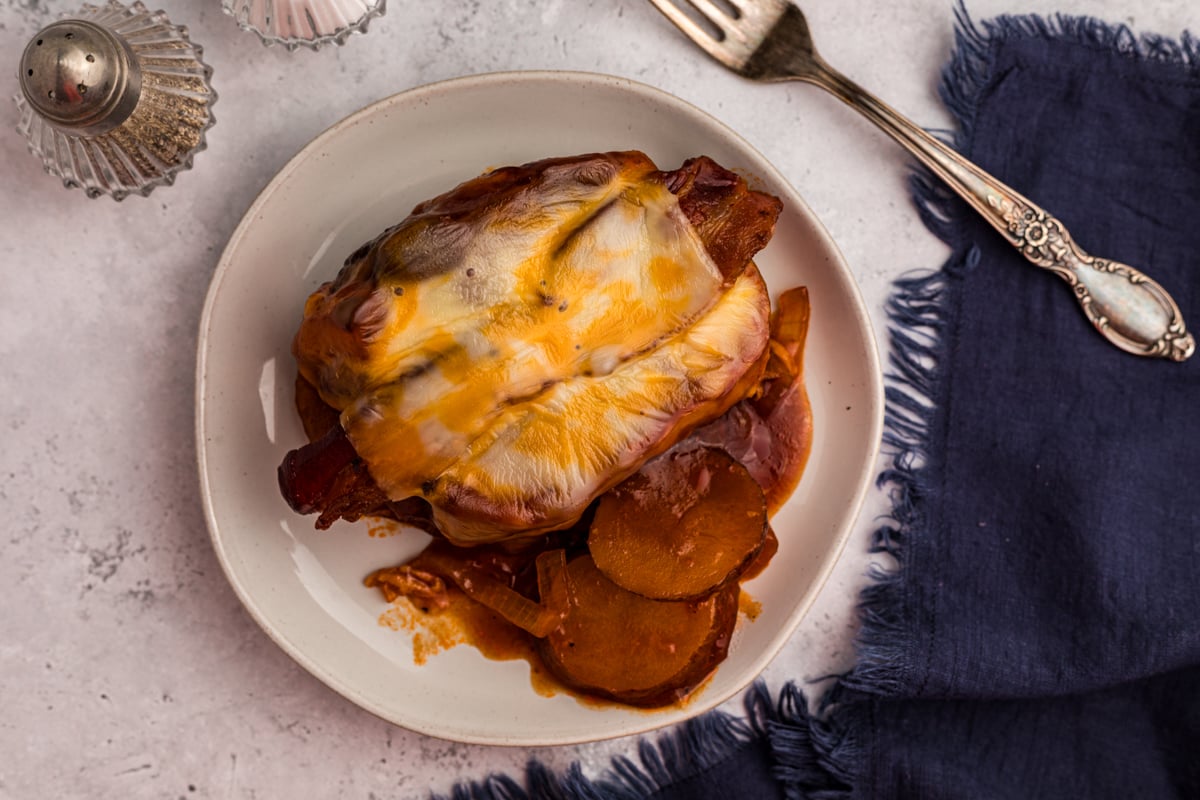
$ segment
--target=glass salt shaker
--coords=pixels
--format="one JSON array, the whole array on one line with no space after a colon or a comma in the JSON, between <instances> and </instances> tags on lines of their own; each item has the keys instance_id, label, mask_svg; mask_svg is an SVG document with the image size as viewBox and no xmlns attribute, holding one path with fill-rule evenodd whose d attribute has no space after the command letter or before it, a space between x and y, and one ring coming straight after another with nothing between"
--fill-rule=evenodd
<instances>
[{"instance_id":1,"label":"glass salt shaker","mask_svg":"<svg viewBox=\"0 0 1200 800\"><path fill-rule=\"evenodd\" d=\"M194 155L205 147L205 133L214 123L211 107L217 98L210 84L212 71L202 60L202 48L190 41L185 27L173 25L162 11L149 12L141 1L128 5L112 0L102 5L85 4L80 12L50 24L31 38L20 61L19 131L26 136L31 151L42 159L46 171L61 178L66 187L82 187L90 198L108 194L119 201L130 194L146 195L158 185L172 183L178 172L191 168Z\"/></svg>"},{"instance_id":2,"label":"glass salt shaker","mask_svg":"<svg viewBox=\"0 0 1200 800\"><path fill-rule=\"evenodd\" d=\"M385 13L386 0L221 0L225 12L234 18L242 29L256 33L266 45L281 44L291 51L302 45L317 51L324 44L343 45L352 33L366 31L371 20Z\"/></svg>"}]
</instances>

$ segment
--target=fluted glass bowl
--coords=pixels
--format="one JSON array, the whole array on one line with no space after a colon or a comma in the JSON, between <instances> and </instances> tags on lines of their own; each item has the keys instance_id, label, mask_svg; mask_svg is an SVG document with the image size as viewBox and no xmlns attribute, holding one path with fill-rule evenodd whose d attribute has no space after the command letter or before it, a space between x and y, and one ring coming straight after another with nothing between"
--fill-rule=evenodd
<instances>
[{"instance_id":1,"label":"fluted glass bowl","mask_svg":"<svg viewBox=\"0 0 1200 800\"><path fill-rule=\"evenodd\" d=\"M342 45L354 32L366 32L371 20L385 13L386 0L222 0L223 10L234 18L242 29L256 33L266 45L281 44L290 51L302 46L315 50L326 44Z\"/></svg>"}]
</instances>

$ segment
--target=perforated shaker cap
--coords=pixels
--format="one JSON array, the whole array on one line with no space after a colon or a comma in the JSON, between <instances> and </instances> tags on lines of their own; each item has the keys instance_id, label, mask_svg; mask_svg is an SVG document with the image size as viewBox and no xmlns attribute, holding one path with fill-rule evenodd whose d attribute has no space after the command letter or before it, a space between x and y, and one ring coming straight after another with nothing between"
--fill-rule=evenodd
<instances>
[{"instance_id":1,"label":"perforated shaker cap","mask_svg":"<svg viewBox=\"0 0 1200 800\"><path fill-rule=\"evenodd\" d=\"M57 128L84 135L99 135L120 126L135 110L141 91L141 69L132 51L124 41L102 26L83 19L70 19L52 23L34 36L25 48L20 66L20 85L25 98L35 111Z\"/></svg>"}]
</instances>

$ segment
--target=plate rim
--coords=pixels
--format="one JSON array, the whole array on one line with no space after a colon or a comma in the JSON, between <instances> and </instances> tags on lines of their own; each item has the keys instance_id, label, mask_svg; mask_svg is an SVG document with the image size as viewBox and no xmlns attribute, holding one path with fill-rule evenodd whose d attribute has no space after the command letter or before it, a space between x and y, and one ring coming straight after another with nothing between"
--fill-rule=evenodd
<instances>
[{"instance_id":1,"label":"plate rim","mask_svg":"<svg viewBox=\"0 0 1200 800\"><path fill-rule=\"evenodd\" d=\"M748 679L725 694L695 697L672 715L644 714L644 720L621 732L590 734L550 739L533 735L501 737L463 733L453 734L418 723L399 722L282 635L267 618L234 573L231 557L221 541L209 473L205 424L209 328L235 252L261 210L294 173L339 132L394 105L444 93L515 82L534 84L540 81L576 83L617 89L705 120L741 148L755 156L768 173L757 176L789 188L800 204L800 210L813 232L835 258L837 270L844 274L856 320L869 334L865 351L871 405L868 460L877 463L882 437L884 414L884 386L876 333L859 286L841 250L820 219L781 171L743 136L709 112L661 88L622 76L582 70L506 70L453 77L415 86L373 101L332 123L310 139L277 170L249 204L223 248L209 283L199 322L194 397L194 431L201 497L208 536L227 582L252 620L286 655L329 688L372 715L398 727L443 740L472 744L519 747L572 745L643 734L699 716L745 691L779 653L824 588L854 531L873 478L873 470L864 470L848 497L851 519L834 541L824 565L815 573L806 601L796 611L788 634L753 657Z\"/></svg>"}]
</instances>

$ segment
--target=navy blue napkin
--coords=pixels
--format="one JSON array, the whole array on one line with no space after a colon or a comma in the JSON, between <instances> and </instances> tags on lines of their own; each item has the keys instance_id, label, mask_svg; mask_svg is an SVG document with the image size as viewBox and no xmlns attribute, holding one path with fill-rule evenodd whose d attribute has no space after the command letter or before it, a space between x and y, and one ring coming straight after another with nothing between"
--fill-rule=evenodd
<instances>
[{"instance_id":1,"label":"navy blue napkin","mask_svg":"<svg viewBox=\"0 0 1200 800\"><path fill-rule=\"evenodd\" d=\"M897 562L864 592L858 663L810 718L803 695L790 684L774 700L762 685L748 693L746 719L711 714L617 762L609 777L588 781L576 768L561 778L532 763L523 785L500 776L456 790L458 798L1015 798L1200 798L1200 355L1182 364L1124 355L1091 328L1061 279L1031 266L979 218L925 175L914 179L921 217L954 251L941 271L899 282L890 309L894 323L887 443L895 466L881 477L895 498L895 520L878 533L875 546ZM1200 42L1186 34L1175 42L1082 18L1004 17L975 26L960 6L958 49L944 76L943 96L961 124L954 145L981 166L1058 216L1088 252L1143 268L1174 296L1189 323L1200 332Z\"/></svg>"},{"instance_id":2,"label":"navy blue napkin","mask_svg":"<svg viewBox=\"0 0 1200 800\"><path fill-rule=\"evenodd\" d=\"M918 194L927 220L954 249L949 265L932 277L905 282L893 301L898 385L888 397L897 468L887 476L897 491L899 527L881 532L879 545L898 556L900 571L869 592L859 665L842 686L861 692L849 717L856 732L855 797L1200 797L1200 390L1200 356L1182 364L1123 355L1091 329L1062 280L1031 267L959 202L919 179ZM946 75L944 96L963 124L956 146L968 157L1057 215L1089 252L1144 268L1174 295L1187 321L1200 328L1200 47L1191 36L1177 44L1084 19L1000 19L975 29L963 17L958 52Z\"/></svg>"}]
</instances>

